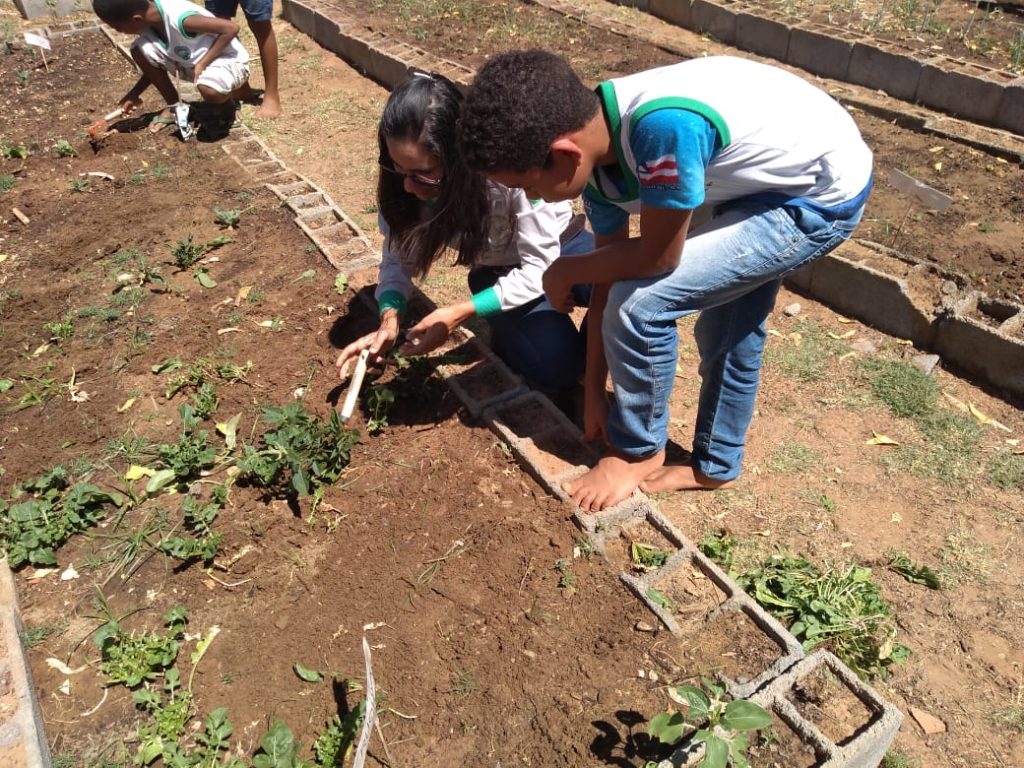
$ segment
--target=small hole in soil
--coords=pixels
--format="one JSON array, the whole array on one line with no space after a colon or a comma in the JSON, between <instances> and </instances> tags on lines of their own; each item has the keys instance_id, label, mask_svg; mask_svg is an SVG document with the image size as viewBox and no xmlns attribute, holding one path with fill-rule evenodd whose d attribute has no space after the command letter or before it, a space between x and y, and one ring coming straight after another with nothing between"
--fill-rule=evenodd
<instances>
[{"instance_id":1,"label":"small hole in soil","mask_svg":"<svg viewBox=\"0 0 1024 768\"><path fill-rule=\"evenodd\" d=\"M546 406L536 395L528 399L519 400L515 404L502 408L499 412L500 421L516 436L522 437L547 430L556 425L556 418L550 407Z\"/></svg>"},{"instance_id":2,"label":"small hole in soil","mask_svg":"<svg viewBox=\"0 0 1024 768\"><path fill-rule=\"evenodd\" d=\"M874 720L875 714L842 680L826 668L820 668L797 683L787 696L804 718L815 724L822 733L835 743L841 745L853 739Z\"/></svg>"}]
</instances>

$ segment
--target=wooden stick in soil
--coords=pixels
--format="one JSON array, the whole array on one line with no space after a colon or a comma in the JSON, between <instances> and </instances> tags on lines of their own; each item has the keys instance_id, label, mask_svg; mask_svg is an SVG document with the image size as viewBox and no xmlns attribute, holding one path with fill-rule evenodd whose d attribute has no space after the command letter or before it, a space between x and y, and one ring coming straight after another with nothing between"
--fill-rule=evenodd
<instances>
[{"instance_id":1,"label":"wooden stick in soil","mask_svg":"<svg viewBox=\"0 0 1024 768\"><path fill-rule=\"evenodd\" d=\"M30 223L29 217L24 214L19 208L13 206L12 212L15 216L22 224L27 225Z\"/></svg>"},{"instance_id":2,"label":"wooden stick in soil","mask_svg":"<svg viewBox=\"0 0 1024 768\"><path fill-rule=\"evenodd\" d=\"M355 370L339 417L344 424L352 415L361 386L366 373L369 350L365 348L360 354L356 364Z\"/></svg>"}]
</instances>

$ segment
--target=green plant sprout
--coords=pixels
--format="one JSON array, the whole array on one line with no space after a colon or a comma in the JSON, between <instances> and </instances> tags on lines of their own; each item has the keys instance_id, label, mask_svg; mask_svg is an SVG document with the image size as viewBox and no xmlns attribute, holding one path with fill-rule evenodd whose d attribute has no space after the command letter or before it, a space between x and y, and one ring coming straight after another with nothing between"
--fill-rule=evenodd
<instances>
[{"instance_id":1,"label":"green plant sprout","mask_svg":"<svg viewBox=\"0 0 1024 768\"><path fill-rule=\"evenodd\" d=\"M942 588L940 577L936 572L927 566L914 564L906 553L892 548L886 551L887 567L904 578L909 582L926 586L931 589L937 590Z\"/></svg>"},{"instance_id":2,"label":"green plant sprout","mask_svg":"<svg viewBox=\"0 0 1024 768\"><path fill-rule=\"evenodd\" d=\"M5 159L27 159L30 153L27 147L24 144L10 145L5 144L0 146L0 155Z\"/></svg>"},{"instance_id":3,"label":"green plant sprout","mask_svg":"<svg viewBox=\"0 0 1024 768\"><path fill-rule=\"evenodd\" d=\"M633 541L630 545L630 559L633 566L636 570L643 571L650 571L662 567L668 560L670 555L669 551L663 550L649 544Z\"/></svg>"},{"instance_id":4,"label":"green plant sprout","mask_svg":"<svg viewBox=\"0 0 1024 768\"><path fill-rule=\"evenodd\" d=\"M703 768L750 768L746 755L750 742L750 733L770 727L772 720L771 714L759 705L743 700L729 700L724 687L705 679L702 688L686 685L675 688L676 698L685 703L685 712L669 709L654 716L648 726L648 734L664 743L671 745L677 744L687 736L689 745L704 744L704 756L697 765ZM647 768L656 768L657 763L647 762Z\"/></svg>"},{"instance_id":5,"label":"green plant sprout","mask_svg":"<svg viewBox=\"0 0 1024 768\"><path fill-rule=\"evenodd\" d=\"M77 151L71 143L65 139L60 139L55 143L54 148L57 153L58 157L64 158L68 158L77 156Z\"/></svg>"},{"instance_id":6,"label":"green plant sprout","mask_svg":"<svg viewBox=\"0 0 1024 768\"><path fill-rule=\"evenodd\" d=\"M84 193L88 191L89 187L89 183L87 179L72 179L68 184L68 191L75 193Z\"/></svg>"},{"instance_id":7,"label":"green plant sprout","mask_svg":"<svg viewBox=\"0 0 1024 768\"><path fill-rule=\"evenodd\" d=\"M225 210L215 207L214 209L216 223L222 227L232 230L237 227L243 214L249 209L243 210L233 209Z\"/></svg>"},{"instance_id":8,"label":"green plant sprout","mask_svg":"<svg viewBox=\"0 0 1024 768\"><path fill-rule=\"evenodd\" d=\"M14 175L9 174L0 174L0 193L6 192L13 188L15 181Z\"/></svg>"},{"instance_id":9,"label":"green plant sprout","mask_svg":"<svg viewBox=\"0 0 1024 768\"><path fill-rule=\"evenodd\" d=\"M367 423L367 429L370 435L377 435L389 425L388 414L395 401L395 392L387 386L380 384L374 384L368 389L367 400L367 407L370 413Z\"/></svg>"},{"instance_id":10,"label":"green plant sprout","mask_svg":"<svg viewBox=\"0 0 1024 768\"><path fill-rule=\"evenodd\" d=\"M175 663L179 648L179 640L183 637L187 620L187 613L183 607L177 606L169 611L163 619L168 635L145 631L140 633L125 633L119 621L108 614L108 620L95 634L94 641L101 651L100 670L109 677L105 685L120 683L131 689L137 687L147 680L153 680Z\"/></svg>"},{"instance_id":11,"label":"green plant sprout","mask_svg":"<svg viewBox=\"0 0 1024 768\"><path fill-rule=\"evenodd\" d=\"M44 329L50 333L52 338L56 340L65 340L71 337L74 329L74 313L68 313L62 320L50 322L44 324Z\"/></svg>"},{"instance_id":12,"label":"green plant sprout","mask_svg":"<svg viewBox=\"0 0 1024 768\"><path fill-rule=\"evenodd\" d=\"M178 240L176 244L172 247L171 252L177 266L182 269L187 269L197 262L207 250L205 244L199 244L195 243L192 233L189 233L186 238Z\"/></svg>"}]
</instances>

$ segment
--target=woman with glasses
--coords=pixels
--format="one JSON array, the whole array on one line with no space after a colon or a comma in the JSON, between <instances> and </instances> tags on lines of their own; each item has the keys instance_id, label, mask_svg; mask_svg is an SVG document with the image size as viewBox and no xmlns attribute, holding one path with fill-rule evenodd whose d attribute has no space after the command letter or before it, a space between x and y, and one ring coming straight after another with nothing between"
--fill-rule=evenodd
<instances>
[{"instance_id":1,"label":"woman with glasses","mask_svg":"<svg viewBox=\"0 0 1024 768\"><path fill-rule=\"evenodd\" d=\"M456 253L456 263L469 267L470 298L435 310L405 332L404 354L425 354L444 344L453 330L472 316L485 317L491 327L494 350L532 385L555 396L576 386L585 367L585 341L568 315L555 311L543 295L542 274L558 256L592 251L593 237L584 227L585 217L573 214L570 203L531 201L522 190L504 187L468 170L455 141L462 96L452 82L442 76L417 73L395 88L384 108L378 131L380 162L378 193L379 223L385 239L376 297L380 314L380 328L345 347L336 361L339 368L368 348L370 370L378 370L396 342L414 277L422 278L449 247ZM586 305L590 286L580 286L574 293L579 305Z\"/></svg>"}]
</instances>

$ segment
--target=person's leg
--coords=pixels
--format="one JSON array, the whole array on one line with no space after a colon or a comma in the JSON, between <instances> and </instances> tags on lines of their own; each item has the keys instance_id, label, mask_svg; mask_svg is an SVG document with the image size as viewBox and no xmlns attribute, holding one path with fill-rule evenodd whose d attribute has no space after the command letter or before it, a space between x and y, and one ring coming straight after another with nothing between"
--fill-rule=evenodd
<instances>
[{"instance_id":1,"label":"person's leg","mask_svg":"<svg viewBox=\"0 0 1024 768\"><path fill-rule=\"evenodd\" d=\"M265 119L278 117L281 113L278 78L278 49L276 37L272 24L273 12L272 0L242 0L242 6L249 26L256 40L264 76L264 92L261 106L253 113L255 117Z\"/></svg>"},{"instance_id":2,"label":"person's leg","mask_svg":"<svg viewBox=\"0 0 1024 768\"><path fill-rule=\"evenodd\" d=\"M150 131L157 132L165 126L173 123L173 111L168 105L174 105L178 100L177 91L169 76L167 70L160 65L159 54L154 43L144 42L132 46L131 51L132 58L139 67L142 73L156 88L164 102L165 106L154 118L154 123L151 127Z\"/></svg>"},{"instance_id":3,"label":"person's leg","mask_svg":"<svg viewBox=\"0 0 1024 768\"><path fill-rule=\"evenodd\" d=\"M247 85L248 81L248 64L240 62L236 59L222 56L211 63L201 74L196 85L205 102L212 104L230 104Z\"/></svg>"},{"instance_id":4,"label":"person's leg","mask_svg":"<svg viewBox=\"0 0 1024 768\"><path fill-rule=\"evenodd\" d=\"M522 376L535 388L551 393L576 385L582 375L585 363L585 347L578 331L569 316L555 310L542 296L526 305L486 318L492 332L492 344L511 369ZM493 285L505 271L500 268L483 267L472 270L469 275L470 290L475 294Z\"/></svg>"},{"instance_id":5,"label":"person's leg","mask_svg":"<svg viewBox=\"0 0 1024 768\"><path fill-rule=\"evenodd\" d=\"M611 449L593 470L569 488L574 499L601 500L592 509L611 505L627 497L646 478L661 467L667 440L668 402L674 381L677 352L676 320L689 313L728 304L831 250L848 235L852 227L838 227L817 217L751 203L734 205L689 235L679 267L671 274L657 278L616 283L612 286L604 316L603 337L615 398L607 423ZM760 325L760 306L737 304L740 325ZM753 400L752 392L743 396Z\"/></svg>"}]
</instances>

